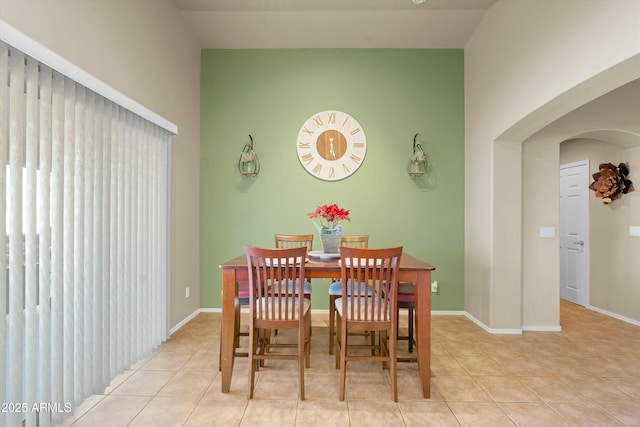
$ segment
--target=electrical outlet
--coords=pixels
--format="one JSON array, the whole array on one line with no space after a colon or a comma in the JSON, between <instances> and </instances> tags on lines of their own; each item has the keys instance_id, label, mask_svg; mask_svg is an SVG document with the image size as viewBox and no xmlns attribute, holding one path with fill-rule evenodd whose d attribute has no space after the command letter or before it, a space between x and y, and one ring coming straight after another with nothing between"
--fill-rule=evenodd
<instances>
[{"instance_id":1,"label":"electrical outlet","mask_svg":"<svg viewBox=\"0 0 640 427\"><path fill-rule=\"evenodd\" d=\"M186 289L185 298L189 298L190 296L190 287L186 287Z\"/></svg>"},{"instance_id":2,"label":"electrical outlet","mask_svg":"<svg viewBox=\"0 0 640 427\"><path fill-rule=\"evenodd\" d=\"M433 281L431 284L431 289L432 293L434 293L438 292L438 283L437 281Z\"/></svg>"}]
</instances>

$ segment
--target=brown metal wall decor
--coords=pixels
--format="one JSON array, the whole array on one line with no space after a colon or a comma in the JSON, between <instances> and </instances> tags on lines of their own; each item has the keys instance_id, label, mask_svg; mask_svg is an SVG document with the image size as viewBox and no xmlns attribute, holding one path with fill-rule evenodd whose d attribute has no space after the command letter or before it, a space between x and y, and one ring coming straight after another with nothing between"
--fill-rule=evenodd
<instances>
[{"instance_id":1,"label":"brown metal wall decor","mask_svg":"<svg viewBox=\"0 0 640 427\"><path fill-rule=\"evenodd\" d=\"M595 197L602 198L603 204L608 204L621 197L622 194L626 194L634 190L632 181L628 179L629 170L626 163L621 163L617 166L611 163L600 163L598 172L592 174L594 182L589 185L589 189L595 191Z\"/></svg>"}]
</instances>

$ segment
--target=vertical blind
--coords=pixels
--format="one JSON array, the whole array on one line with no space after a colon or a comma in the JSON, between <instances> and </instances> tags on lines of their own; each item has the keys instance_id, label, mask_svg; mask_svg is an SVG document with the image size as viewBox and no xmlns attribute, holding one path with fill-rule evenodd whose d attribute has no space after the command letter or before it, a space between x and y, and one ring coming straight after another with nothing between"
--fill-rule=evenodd
<instances>
[{"instance_id":1,"label":"vertical blind","mask_svg":"<svg viewBox=\"0 0 640 427\"><path fill-rule=\"evenodd\" d=\"M85 87L8 44L0 40L0 218L0 225L6 224L6 233L0 233L0 246L6 250L0 260L0 298L0 378L4 379L0 400L5 405L0 413L0 426L45 426L58 423L88 396L103 392L110 380L147 354L167 338L169 145L171 133Z\"/></svg>"}]
</instances>

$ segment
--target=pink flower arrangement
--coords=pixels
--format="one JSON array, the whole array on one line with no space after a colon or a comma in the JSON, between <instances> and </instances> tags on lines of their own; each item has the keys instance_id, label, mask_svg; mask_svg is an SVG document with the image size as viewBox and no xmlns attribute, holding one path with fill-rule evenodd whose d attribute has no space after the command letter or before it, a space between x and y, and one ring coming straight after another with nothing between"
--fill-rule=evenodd
<instances>
[{"instance_id":1,"label":"pink flower arrangement","mask_svg":"<svg viewBox=\"0 0 640 427\"><path fill-rule=\"evenodd\" d=\"M322 231L323 230L332 230L336 228L339 221L345 220L350 221L349 215L350 211L339 207L337 204L333 203L333 204L318 206L314 212L307 213L307 216L312 219L319 218Z\"/></svg>"}]
</instances>

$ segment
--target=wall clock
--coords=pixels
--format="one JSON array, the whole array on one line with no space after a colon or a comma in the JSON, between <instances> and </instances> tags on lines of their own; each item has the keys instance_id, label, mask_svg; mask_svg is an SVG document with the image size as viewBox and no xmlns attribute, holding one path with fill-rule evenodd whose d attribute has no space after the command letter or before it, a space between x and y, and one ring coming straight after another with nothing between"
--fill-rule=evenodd
<instances>
[{"instance_id":1,"label":"wall clock","mask_svg":"<svg viewBox=\"0 0 640 427\"><path fill-rule=\"evenodd\" d=\"M346 178L352 174L362 165L366 152L366 136L360 124L349 114L338 111L330 110L314 114L305 121L298 134L296 144L297 154L302 166L312 175L317 178L328 181L336 181Z\"/></svg>"}]
</instances>

